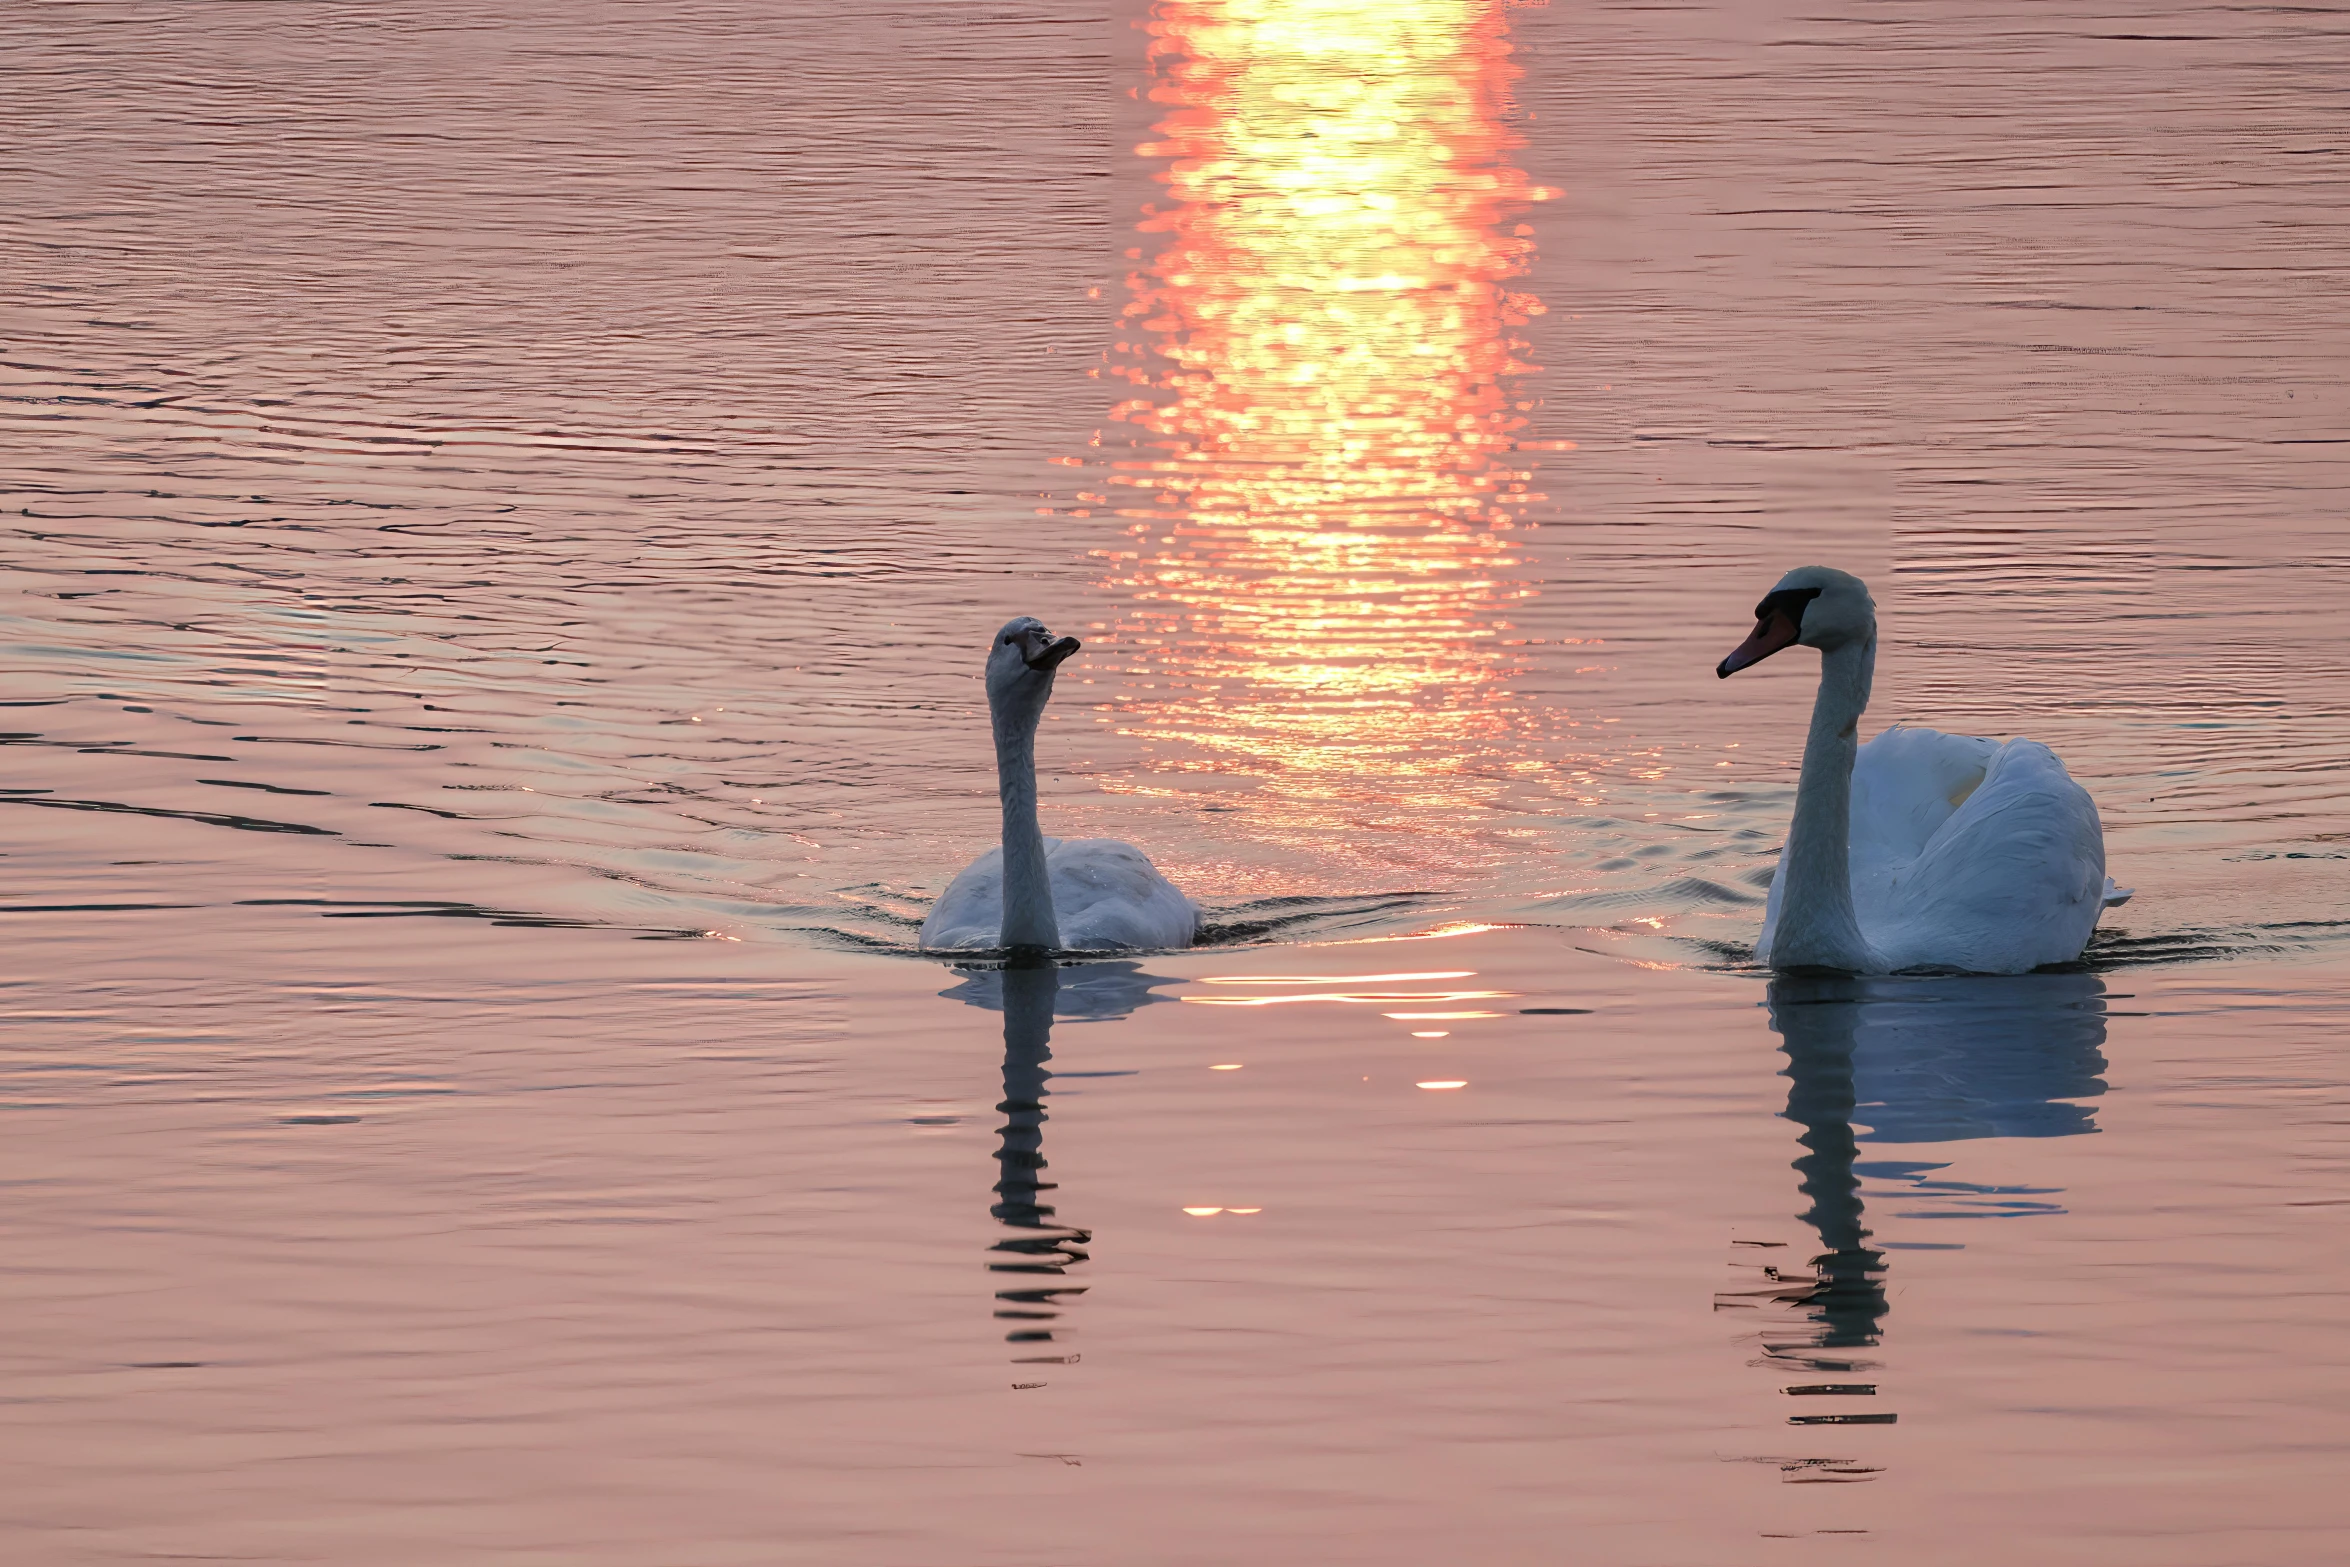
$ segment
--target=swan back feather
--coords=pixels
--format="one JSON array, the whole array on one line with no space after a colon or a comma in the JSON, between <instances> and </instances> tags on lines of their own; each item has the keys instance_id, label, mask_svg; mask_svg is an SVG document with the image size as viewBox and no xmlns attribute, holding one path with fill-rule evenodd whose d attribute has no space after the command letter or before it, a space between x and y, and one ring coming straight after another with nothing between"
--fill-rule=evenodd
<instances>
[{"instance_id":1,"label":"swan back feather","mask_svg":"<svg viewBox=\"0 0 2350 1567\"><path fill-rule=\"evenodd\" d=\"M2008 975L2079 958L2109 897L2100 820L2093 802L2049 748L2028 738L1999 741L1896 725L1860 748L1852 775L1850 874L1855 914L1886 970L1933 969ZM1774 873L1758 957L1767 963L1779 913L1781 877Z\"/></svg>"},{"instance_id":2,"label":"swan back feather","mask_svg":"<svg viewBox=\"0 0 2350 1567\"><path fill-rule=\"evenodd\" d=\"M1191 944L1197 932L1199 907L1160 874L1141 851L1129 843L1103 838L1068 840L1045 837L1046 861L1062 949L1090 951L1179 949ZM1001 846L989 850L958 873L925 919L918 945L927 950L987 950L1001 945L1003 862Z\"/></svg>"},{"instance_id":3,"label":"swan back feather","mask_svg":"<svg viewBox=\"0 0 2350 1567\"><path fill-rule=\"evenodd\" d=\"M1003 627L991 645L986 680L1002 817L1002 839L956 876L924 921L918 944L926 950L1047 949L1091 951L1174 948L1190 945L1197 932L1198 908L1129 844L1109 839L1058 840L1043 836L1038 820L1035 739L1059 666L1082 646L1075 637L1055 637L1035 617L1017 616Z\"/></svg>"}]
</instances>

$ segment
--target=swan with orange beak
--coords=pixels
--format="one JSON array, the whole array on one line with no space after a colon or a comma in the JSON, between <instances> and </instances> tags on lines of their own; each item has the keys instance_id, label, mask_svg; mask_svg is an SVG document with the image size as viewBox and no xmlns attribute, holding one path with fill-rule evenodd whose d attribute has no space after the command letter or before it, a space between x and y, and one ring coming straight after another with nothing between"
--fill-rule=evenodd
<instances>
[{"instance_id":1,"label":"swan with orange beak","mask_svg":"<svg viewBox=\"0 0 2350 1567\"><path fill-rule=\"evenodd\" d=\"M1811 565L1788 573L1756 606L1754 630L1715 669L1725 679L1794 646L1821 653L1821 671L1788 838L1772 882L1756 959L1776 969L1878 973L1906 971L2013 973L2079 960L2102 912L2131 896L2106 877L2101 821L2094 803L2047 746L2021 737L2003 742L1896 724L1860 746L1856 727L1870 699L1877 648L1876 608L1864 583L1843 571Z\"/></svg>"}]
</instances>

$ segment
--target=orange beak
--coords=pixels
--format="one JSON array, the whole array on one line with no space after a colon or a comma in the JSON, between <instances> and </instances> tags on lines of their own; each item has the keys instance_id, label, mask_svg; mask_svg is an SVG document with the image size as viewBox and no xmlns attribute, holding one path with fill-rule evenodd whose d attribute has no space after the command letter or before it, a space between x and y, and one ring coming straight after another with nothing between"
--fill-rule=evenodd
<instances>
[{"instance_id":1,"label":"orange beak","mask_svg":"<svg viewBox=\"0 0 2350 1567\"><path fill-rule=\"evenodd\" d=\"M1799 623L1783 611L1775 608L1759 619L1751 635L1719 663L1716 671L1718 678L1726 678L1733 673L1755 664L1797 641L1800 634Z\"/></svg>"}]
</instances>

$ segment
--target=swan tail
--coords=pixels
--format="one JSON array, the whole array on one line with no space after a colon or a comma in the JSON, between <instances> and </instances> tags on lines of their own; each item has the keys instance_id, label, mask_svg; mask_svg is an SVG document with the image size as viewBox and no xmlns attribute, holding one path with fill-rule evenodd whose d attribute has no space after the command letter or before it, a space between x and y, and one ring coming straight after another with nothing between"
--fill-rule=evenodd
<instances>
[{"instance_id":1,"label":"swan tail","mask_svg":"<svg viewBox=\"0 0 2350 1567\"><path fill-rule=\"evenodd\" d=\"M2109 875L2105 880L2102 898L2102 906L2106 908L2118 907L2128 902L2134 895L2135 889L2119 887Z\"/></svg>"}]
</instances>

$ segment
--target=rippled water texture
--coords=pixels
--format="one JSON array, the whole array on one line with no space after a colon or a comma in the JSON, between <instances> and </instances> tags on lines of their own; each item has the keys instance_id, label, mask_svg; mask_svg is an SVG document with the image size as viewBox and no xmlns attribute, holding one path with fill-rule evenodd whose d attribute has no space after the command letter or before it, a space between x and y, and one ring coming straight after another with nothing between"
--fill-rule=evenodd
<instances>
[{"instance_id":1,"label":"rippled water texture","mask_svg":"<svg viewBox=\"0 0 2350 1567\"><path fill-rule=\"evenodd\" d=\"M0 10L0 474L11 1034L0 1083L14 1224L0 1446L25 1482L0 1509L9 1560L314 1562L1724 1561L1875 1542L1906 1562L2318 1563L2341 1554L2344 1017L2350 957L2350 392L2350 12L2329 7L1503 5L1495 0L1123 0L1107 17L1003 5L86 3ZM1763 589L1814 559L1869 578L1884 632L1870 717L2048 741L2098 800L2125 906L2076 972L2001 980L1769 981L1748 964L1813 690L1808 657L1714 680ZM1047 831L1129 837L1208 908L1208 949L1055 971L946 971L910 954L927 902L996 830L980 655L1017 612L1083 637L1040 739Z\"/></svg>"}]
</instances>

